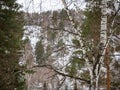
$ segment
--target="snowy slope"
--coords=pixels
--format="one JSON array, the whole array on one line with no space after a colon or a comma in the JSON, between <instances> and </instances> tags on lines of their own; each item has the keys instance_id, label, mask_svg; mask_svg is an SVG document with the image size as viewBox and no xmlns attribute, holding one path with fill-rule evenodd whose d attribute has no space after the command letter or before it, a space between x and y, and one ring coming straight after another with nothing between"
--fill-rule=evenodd
<instances>
[{"instance_id":1,"label":"snowy slope","mask_svg":"<svg viewBox=\"0 0 120 90\"><path fill-rule=\"evenodd\" d=\"M28 37L32 46L34 52L35 49L35 46L37 42L38 41L41 34L40 33L41 27L33 25L29 26L24 26L25 31L24 32L23 40L27 38Z\"/></svg>"}]
</instances>

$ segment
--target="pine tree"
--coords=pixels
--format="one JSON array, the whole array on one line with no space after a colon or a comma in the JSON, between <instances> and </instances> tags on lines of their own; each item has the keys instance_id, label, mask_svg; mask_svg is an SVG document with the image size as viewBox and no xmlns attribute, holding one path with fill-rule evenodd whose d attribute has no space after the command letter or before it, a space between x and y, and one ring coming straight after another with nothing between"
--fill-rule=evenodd
<instances>
[{"instance_id":1,"label":"pine tree","mask_svg":"<svg viewBox=\"0 0 120 90\"><path fill-rule=\"evenodd\" d=\"M45 56L44 47L42 43L42 41L38 41L35 48L36 61L38 64L44 64Z\"/></svg>"},{"instance_id":2,"label":"pine tree","mask_svg":"<svg viewBox=\"0 0 120 90\"><path fill-rule=\"evenodd\" d=\"M1 80L0 85L0 89L3 90L15 90L13 89L17 88L16 83L16 77L17 77L16 75L19 71L21 69L17 68L19 67L18 63L19 57L17 51L18 50L20 50L22 46L22 40L21 40L23 32L23 27L21 13L19 12L18 11L20 7L20 5L16 3L16 0L1 0L0 3L0 82Z\"/></svg>"}]
</instances>

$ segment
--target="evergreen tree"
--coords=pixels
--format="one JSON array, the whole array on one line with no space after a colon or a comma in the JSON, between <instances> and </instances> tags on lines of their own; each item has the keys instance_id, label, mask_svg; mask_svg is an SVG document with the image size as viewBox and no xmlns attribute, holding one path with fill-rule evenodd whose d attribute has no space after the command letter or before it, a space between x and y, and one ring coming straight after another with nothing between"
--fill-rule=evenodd
<instances>
[{"instance_id":1,"label":"evergreen tree","mask_svg":"<svg viewBox=\"0 0 120 90\"><path fill-rule=\"evenodd\" d=\"M38 41L35 48L36 61L38 64L43 64L44 60L45 60L45 56L44 47L42 43L42 41Z\"/></svg>"},{"instance_id":2,"label":"evergreen tree","mask_svg":"<svg viewBox=\"0 0 120 90\"><path fill-rule=\"evenodd\" d=\"M23 33L23 23L22 25L23 20L20 12L18 12L18 11L21 6L15 2L17 1L15 0L1 0L0 3L0 89L3 90L13 90L18 87L16 85L17 81L16 83L16 78L18 75L16 77L16 75L19 71L20 70L19 67L18 63L19 57L18 52L17 54L17 50L20 50L22 46L22 40L21 40Z\"/></svg>"}]
</instances>

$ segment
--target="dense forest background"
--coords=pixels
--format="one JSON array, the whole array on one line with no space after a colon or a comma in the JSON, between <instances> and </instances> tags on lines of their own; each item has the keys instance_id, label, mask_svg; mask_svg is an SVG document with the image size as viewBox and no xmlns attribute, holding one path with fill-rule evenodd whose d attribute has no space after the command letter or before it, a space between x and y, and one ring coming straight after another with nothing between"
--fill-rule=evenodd
<instances>
[{"instance_id":1,"label":"dense forest background","mask_svg":"<svg viewBox=\"0 0 120 90\"><path fill-rule=\"evenodd\" d=\"M120 29L120 0L85 0L86 6L84 10L80 9L77 5L79 1L75 3L71 0L69 3L67 0L61 0L65 8L58 10L42 12L35 12L29 13L31 12L20 11L21 5L15 2L17 0L1 0L0 3L0 90L103 90L101 89L110 90L119 90L120 88ZM69 6L72 3L74 3L74 9L70 9Z\"/></svg>"}]
</instances>

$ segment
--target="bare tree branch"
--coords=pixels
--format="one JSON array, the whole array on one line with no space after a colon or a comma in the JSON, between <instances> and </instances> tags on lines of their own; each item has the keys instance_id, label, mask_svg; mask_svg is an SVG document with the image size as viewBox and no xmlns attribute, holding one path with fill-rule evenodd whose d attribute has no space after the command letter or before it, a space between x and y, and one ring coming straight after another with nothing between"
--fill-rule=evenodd
<instances>
[{"instance_id":1,"label":"bare tree branch","mask_svg":"<svg viewBox=\"0 0 120 90\"><path fill-rule=\"evenodd\" d=\"M50 65L36 65L38 66L33 66L33 68L38 67L45 67L49 69L51 69L57 73L57 74L68 77L73 78L77 80L80 80L85 82L89 84L90 84L90 80L88 80L75 76L71 76L73 75L66 74L57 70Z\"/></svg>"},{"instance_id":2,"label":"bare tree branch","mask_svg":"<svg viewBox=\"0 0 120 90\"><path fill-rule=\"evenodd\" d=\"M57 31L64 31L74 35L77 35L78 37L79 34L72 31L67 30L63 28L64 29L58 28L52 28L48 27L48 29L51 29Z\"/></svg>"}]
</instances>

